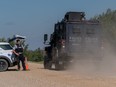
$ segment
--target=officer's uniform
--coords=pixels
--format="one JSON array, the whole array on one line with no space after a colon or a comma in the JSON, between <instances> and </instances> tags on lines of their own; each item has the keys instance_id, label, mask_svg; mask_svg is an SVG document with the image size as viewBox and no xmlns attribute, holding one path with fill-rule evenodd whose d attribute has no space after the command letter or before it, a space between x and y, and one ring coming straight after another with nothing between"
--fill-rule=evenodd
<instances>
[{"instance_id":1,"label":"officer's uniform","mask_svg":"<svg viewBox=\"0 0 116 87\"><path fill-rule=\"evenodd\" d=\"M21 45L17 44L16 44L14 48L15 52L19 54L17 57L18 62L17 60L18 64L17 62L18 68L20 71L20 60L22 63L23 70L26 70L25 62L25 58L23 54L23 47Z\"/></svg>"}]
</instances>

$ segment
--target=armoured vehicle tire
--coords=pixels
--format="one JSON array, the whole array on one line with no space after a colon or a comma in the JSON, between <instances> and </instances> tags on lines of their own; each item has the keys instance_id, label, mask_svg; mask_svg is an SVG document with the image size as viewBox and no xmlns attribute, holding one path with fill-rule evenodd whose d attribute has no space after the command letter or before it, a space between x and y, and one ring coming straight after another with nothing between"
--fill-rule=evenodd
<instances>
[{"instance_id":1,"label":"armoured vehicle tire","mask_svg":"<svg viewBox=\"0 0 116 87\"><path fill-rule=\"evenodd\" d=\"M47 56L45 56L44 59L44 69L51 69L52 65L52 62L48 60Z\"/></svg>"},{"instance_id":2,"label":"armoured vehicle tire","mask_svg":"<svg viewBox=\"0 0 116 87\"><path fill-rule=\"evenodd\" d=\"M59 61L56 61L55 64L55 69L58 70L64 70L64 64L59 64Z\"/></svg>"},{"instance_id":3,"label":"armoured vehicle tire","mask_svg":"<svg viewBox=\"0 0 116 87\"><path fill-rule=\"evenodd\" d=\"M52 67L52 61L49 61L48 64L48 69L51 69Z\"/></svg>"},{"instance_id":4,"label":"armoured vehicle tire","mask_svg":"<svg viewBox=\"0 0 116 87\"><path fill-rule=\"evenodd\" d=\"M48 60L44 59L44 68L47 69L47 61Z\"/></svg>"},{"instance_id":5,"label":"armoured vehicle tire","mask_svg":"<svg viewBox=\"0 0 116 87\"><path fill-rule=\"evenodd\" d=\"M0 72L6 71L8 68L8 62L4 59L0 59Z\"/></svg>"},{"instance_id":6,"label":"armoured vehicle tire","mask_svg":"<svg viewBox=\"0 0 116 87\"><path fill-rule=\"evenodd\" d=\"M44 61L44 69L51 69L52 65L51 61Z\"/></svg>"},{"instance_id":7,"label":"armoured vehicle tire","mask_svg":"<svg viewBox=\"0 0 116 87\"><path fill-rule=\"evenodd\" d=\"M55 69L58 70L59 70L60 67L57 61L55 64Z\"/></svg>"},{"instance_id":8,"label":"armoured vehicle tire","mask_svg":"<svg viewBox=\"0 0 116 87\"><path fill-rule=\"evenodd\" d=\"M47 69L47 56L44 56L44 69Z\"/></svg>"},{"instance_id":9,"label":"armoured vehicle tire","mask_svg":"<svg viewBox=\"0 0 116 87\"><path fill-rule=\"evenodd\" d=\"M44 63L44 69L47 69L47 65L45 60Z\"/></svg>"}]
</instances>

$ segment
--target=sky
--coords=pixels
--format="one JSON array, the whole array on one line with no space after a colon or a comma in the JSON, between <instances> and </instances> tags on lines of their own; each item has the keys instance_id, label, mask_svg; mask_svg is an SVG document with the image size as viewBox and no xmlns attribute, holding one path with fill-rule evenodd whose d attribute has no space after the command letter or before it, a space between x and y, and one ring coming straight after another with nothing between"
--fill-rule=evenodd
<instances>
[{"instance_id":1,"label":"sky","mask_svg":"<svg viewBox=\"0 0 116 87\"><path fill-rule=\"evenodd\" d=\"M26 36L26 44L29 44L29 48L30 50L34 50L38 48L42 48L46 45L43 44L43 37L45 33L50 34L52 33L54 28L54 24L58 22L59 21L61 21L64 16L66 12L70 11L74 11L85 12L86 16L87 20L88 19L104 12L109 8L113 10L116 10L116 0L0 0L0 38L7 38L12 37L12 36L17 34L21 35Z\"/></svg>"}]
</instances>

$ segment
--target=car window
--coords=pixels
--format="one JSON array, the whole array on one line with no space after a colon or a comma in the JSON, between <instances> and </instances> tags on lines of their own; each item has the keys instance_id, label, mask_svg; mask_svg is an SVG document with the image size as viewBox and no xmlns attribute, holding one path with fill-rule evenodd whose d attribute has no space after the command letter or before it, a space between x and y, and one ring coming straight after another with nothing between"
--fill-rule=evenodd
<instances>
[{"instance_id":1,"label":"car window","mask_svg":"<svg viewBox=\"0 0 116 87\"><path fill-rule=\"evenodd\" d=\"M12 47L9 45L0 45L0 49L1 48L5 50L12 50Z\"/></svg>"}]
</instances>

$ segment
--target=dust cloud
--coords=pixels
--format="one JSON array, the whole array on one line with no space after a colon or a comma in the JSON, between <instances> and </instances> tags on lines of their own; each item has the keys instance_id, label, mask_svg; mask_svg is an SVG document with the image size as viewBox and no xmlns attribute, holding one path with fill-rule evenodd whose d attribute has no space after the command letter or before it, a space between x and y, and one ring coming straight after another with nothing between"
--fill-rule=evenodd
<instances>
[{"instance_id":1,"label":"dust cloud","mask_svg":"<svg viewBox=\"0 0 116 87\"><path fill-rule=\"evenodd\" d=\"M105 77L103 76L108 77L112 77L116 78L116 52L115 47L116 49L115 45L114 45L105 37L103 40L103 45L101 53L102 53L102 56L98 58L99 57L95 57L99 55L99 54L94 55L93 57L87 56L83 57L85 56L82 57L82 55L80 59L79 56L75 56L74 60L76 61L74 62L73 62L69 69L69 71L73 72L77 74L88 76L96 76L100 77L98 76L102 77L101 76Z\"/></svg>"}]
</instances>

